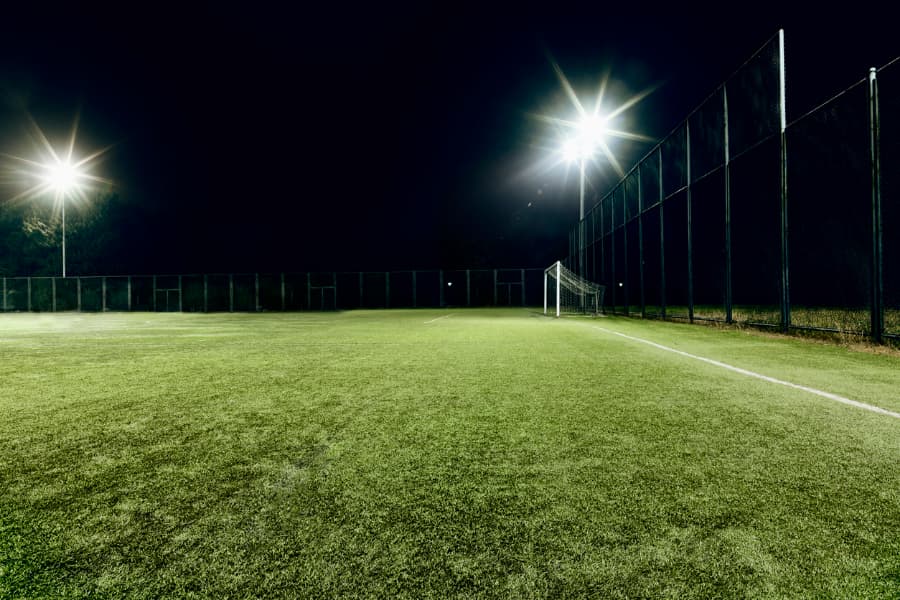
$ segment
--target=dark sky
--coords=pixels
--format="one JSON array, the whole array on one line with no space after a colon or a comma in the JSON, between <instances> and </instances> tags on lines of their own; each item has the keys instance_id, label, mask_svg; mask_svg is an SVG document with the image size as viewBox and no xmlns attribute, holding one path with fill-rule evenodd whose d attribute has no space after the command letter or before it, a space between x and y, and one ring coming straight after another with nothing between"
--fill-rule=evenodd
<instances>
[{"instance_id":1,"label":"dark sky","mask_svg":"<svg viewBox=\"0 0 900 600\"><path fill-rule=\"evenodd\" d=\"M78 146L86 151L115 144L96 172L110 178L135 215L122 233L129 249L116 268L131 271L373 270L438 267L543 266L565 254L567 231L577 217L577 177L562 166L546 172L533 167L548 155L552 129L529 114L571 114L547 56L555 58L580 94L591 95L605 69L611 73L611 91L623 98L655 85L653 94L623 115L629 130L660 139L782 26L786 31L789 118L794 118L900 53L886 16L867 24L863 14L760 15L759 10L732 5L729 13L660 14L628 5L611 13L606 2L583 8L547 4L463 9L425 3L413 10L333 3L331 9L286 8L255 2L161 8L157 5L54 9L50 4L31 14L4 13L0 42L0 152L23 154L26 110L53 140L62 140L77 111L82 115ZM624 143L616 151L626 169L653 147L649 143ZM588 173L592 188L602 191L616 180L612 169L600 167Z\"/></svg>"}]
</instances>

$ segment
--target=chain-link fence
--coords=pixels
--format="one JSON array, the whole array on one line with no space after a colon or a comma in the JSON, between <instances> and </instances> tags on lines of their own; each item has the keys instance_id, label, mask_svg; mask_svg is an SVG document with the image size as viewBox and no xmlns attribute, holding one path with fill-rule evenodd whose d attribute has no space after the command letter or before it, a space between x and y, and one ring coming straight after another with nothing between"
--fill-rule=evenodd
<instances>
[{"instance_id":1,"label":"chain-link fence","mask_svg":"<svg viewBox=\"0 0 900 600\"><path fill-rule=\"evenodd\" d=\"M884 337L900 337L900 63L888 64L797 120L786 123L783 35L780 31L592 207L571 233L568 266L609 287L605 307L611 312L652 317L739 322L790 329L810 329L864 335L879 341Z\"/></svg>"},{"instance_id":2,"label":"chain-link fence","mask_svg":"<svg viewBox=\"0 0 900 600\"><path fill-rule=\"evenodd\" d=\"M336 272L166 275L59 277L0 277L0 311L21 311L38 312L71 311L247 312L264 311L331 310L366 308L469 307L490 306L541 306L543 299L543 269L513 269L447 270L425 270L374 272Z\"/></svg>"}]
</instances>

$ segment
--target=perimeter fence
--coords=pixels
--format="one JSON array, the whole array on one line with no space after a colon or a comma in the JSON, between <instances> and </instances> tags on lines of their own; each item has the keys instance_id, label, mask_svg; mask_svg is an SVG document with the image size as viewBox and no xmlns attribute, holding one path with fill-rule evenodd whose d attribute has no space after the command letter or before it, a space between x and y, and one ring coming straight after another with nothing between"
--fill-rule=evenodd
<instances>
[{"instance_id":1,"label":"perimeter fence","mask_svg":"<svg viewBox=\"0 0 900 600\"><path fill-rule=\"evenodd\" d=\"M167 275L43 277L0 277L0 311L52 312L65 311L255 312L260 311L335 310L366 308L387 308L509 306L540 306L543 300L543 269L514 269L444 270L421 270L378 272L335 272Z\"/></svg>"},{"instance_id":2,"label":"perimeter fence","mask_svg":"<svg viewBox=\"0 0 900 600\"><path fill-rule=\"evenodd\" d=\"M869 71L868 76L789 124L785 113L784 36L780 31L649 153L613 189L598 200L570 235L568 266L591 280L607 284L607 311L655 318L736 322L777 328L825 331L867 336L879 342L886 338L900 339L900 61Z\"/></svg>"}]
</instances>

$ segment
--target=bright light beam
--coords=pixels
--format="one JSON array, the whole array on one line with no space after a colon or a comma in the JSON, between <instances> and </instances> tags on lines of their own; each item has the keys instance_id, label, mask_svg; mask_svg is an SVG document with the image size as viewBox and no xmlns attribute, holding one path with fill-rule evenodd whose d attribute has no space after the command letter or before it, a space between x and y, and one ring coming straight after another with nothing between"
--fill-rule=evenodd
<instances>
[{"instance_id":1,"label":"bright light beam","mask_svg":"<svg viewBox=\"0 0 900 600\"><path fill-rule=\"evenodd\" d=\"M111 180L91 174L89 170L112 146L96 151L78 160L75 159L75 147L80 116L77 113L63 153L57 152L44 133L29 114L28 119L34 136L43 150L40 161L7 154L2 155L19 163L21 167L14 172L24 177L26 184L33 183L27 189L7 200L8 202L29 199L53 193L53 214L61 213L62 235L62 277L66 278L66 201L70 198L84 202L88 200L87 191L96 183L111 185Z\"/></svg>"},{"instance_id":2,"label":"bright light beam","mask_svg":"<svg viewBox=\"0 0 900 600\"><path fill-rule=\"evenodd\" d=\"M7 154L0 155L13 160L20 166L12 172L18 176L14 179L29 187L19 193L6 199L9 202L30 200L53 192L54 202L54 210L61 210L61 204L70 198L87 201L87 192L97 184L112 185L112 180L89 173L92 167L111 149L111 145L86 155L82 158L76 158L76 143L80 117L76 114L72 127L62 151L55 149L39 126L29 114L28 119L33 136L40 148L38 160ZM13 178L7 178L12 182Z\"/></svg>"},{"instance_id":3,"label":"bright light beam","mask_svg":"<svg viewBox=\"0 0 900 600\"><path fill-rule=\"evenodd\" d=\"M611 121L631 108L656 90L658 86L652 86L638 93L605 114L600 113L609 85L611 71L607 69L601 76L595 104L588 111L559 65L548 52L548 58L565 94L575 108L576 119L565 119L544 115L530 115L536 119L548 123L556 127L564 141L561 147L558 151L564 161L569 163L584 160L595 162L598 151L603 155L619 177L624 177L624 170L607 141L612 138L641 142L655 142L653 138L641 134L610 128Z\"/></svg>"}]
</instances>

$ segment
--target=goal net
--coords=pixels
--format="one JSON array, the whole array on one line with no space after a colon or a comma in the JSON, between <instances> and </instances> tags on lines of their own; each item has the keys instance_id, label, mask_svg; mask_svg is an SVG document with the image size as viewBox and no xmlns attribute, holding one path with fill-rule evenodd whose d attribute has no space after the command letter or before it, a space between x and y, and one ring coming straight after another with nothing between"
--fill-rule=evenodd
<instances>
[{"instance_id":1,"label":"goal net","mask_svg":"<svg viewBox=\"0 0 900 600\"><path fill-rule=\"evenodd\" d=\"M603 302L605 286L594 283L581 277L567 268L558 261L544 270L544 314L554 310L557 317L563 314L596 314L600 312Z\"/></svg>"}]
</instances>

